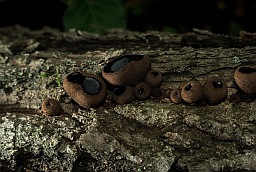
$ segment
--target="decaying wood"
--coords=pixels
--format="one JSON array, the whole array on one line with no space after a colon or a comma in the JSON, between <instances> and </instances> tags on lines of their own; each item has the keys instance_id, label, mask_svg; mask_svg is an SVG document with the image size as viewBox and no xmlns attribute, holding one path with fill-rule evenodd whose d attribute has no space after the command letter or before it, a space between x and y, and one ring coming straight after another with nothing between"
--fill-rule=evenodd
<instances>
[{"instance_id":1,"label":"decaying wood","mask_svg":"<svg viewBox=\"0 0 256 172\"><path fill-rule=\"evenodd\" d=\"M112 30L100 35L79 31L61 32L48 28L36 31L17 26L0 29L0 142L0 170L19 171L27 170L36 171L236 171L240 170L256 171L256 103L252 100L245 100L239 103L230 103L229 96L237 91L233 76L234 70L241 65L256 63L256 50L254 37L236 38L195 29L192 33L178 34L155 32L142 33L118 30ZM63 76L71 71L82 70L92 73L99 74L108 60L115 56L136 53L148 54L152 62L152 68L163 73L164 81L160 88L162 95L158 97L152 97L146 101L134 101L129 104L117 105L108 98L100 107L89 109L83 109L75 104L64 91L61 82ZM198 79L202 84L210 76L219 76L226 80L228 85L228 95L225 101L217 105L212 105L205 103L192 105L171 103L168 97L170 89L177 88L180 83L192 79ZM59 116L49 117L42 116L40 109L42 100L48 97L59 100L63 110L63 114Z\"/></svg>"}]
</instances>

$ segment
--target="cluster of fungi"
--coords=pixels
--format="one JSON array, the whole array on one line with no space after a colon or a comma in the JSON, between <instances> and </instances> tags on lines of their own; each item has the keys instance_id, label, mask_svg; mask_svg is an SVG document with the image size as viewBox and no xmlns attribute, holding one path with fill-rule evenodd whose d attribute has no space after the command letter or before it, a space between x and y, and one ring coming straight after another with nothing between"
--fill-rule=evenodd
<instances>
[{"instance_id":1,"label":"cluster of fungi","mask_svg":"<svg viewBox=\"0 0 256 172\"><path fill-rule=\"evenodd\" d=\"M170 98L173 103L180 103L183 101L189 104L196 103L203 99L204 98L212 104L216 104L222 101L226 98L228 92L228 88L226 83L221 78L217 77L212 77L205 81L206 82L202 85L199 80L193 80L186 82L182 82L179 87L180 88L174 89L171 93Z\"/></svg>"},{"instance_id":2,"label":"cluster of fungi","mask_svg":"<svg viewBox=\"0 0 256 172\"><path fill-rule=\"evenodd\" d=\"M207 79L203 85L197 80L193 80L186 82L182 82L178 89L173 89L170 95L170 98L173 103L180 103L184 102L189 104L193 104L197 103L203 99L212 104L218 104L225 100L227 97L228 92L228 88L226 82L221 78L216 76ZM248 96L254 97L256 92L256 85L254 84L256 80L256 67L252 66L240 66L235 70L234 74L234 78L236 86L237 86L238 92L230 96L230 101L236 103L240 102L241 96L240 98L239 92L244 94Z\"/></svg>"},{"instance_id":3,"label":"cluster of fungi","mask_svg":"<svg viewBox=\"0 0 256 172\"><path fill-rule=\"evenodd\" d=\"M148 99L151 95L152 89L160 86L162 82L162 74L158 72L151 69L151 63L150 59L148 55L135 54L133 55L125 55L116 57L110 60L104 67L100 76L92 74L82 71L73 72L65 76L63 82L64 89L69 96L77 103L82 107L85 108L95 107L99 105L104 101L109 90L111 93L112 100L119 104L124 104L132 102L135 99L140 100L144 100Z\"/></svg>"},{"instance_id":4,"label":"cluster of fungi","mask_svg":"<svg viewBox=\"0 0 256 172\"><path fill-rule=\"evenodd\" d=\"M67 94L79 105L84 108L96 107L103 103L106 98L108 93L110 93L112 100L118 104L124 104L129 103L136 99L139 100L147 100L152 94L152 89L159 88L163 80L162 74L159 72L151 69L151 62L148 55L136 54L131 55L125 55L112 58L104 67L100 75L90 74L84 71L78 71L67 74L63 80L63 87ZM219 104L227 98L228 90L226 82L218 76L209 78L202 84L197 80L192 80L181 83L178 89L173 89L170 95L170 99L174 104L182 103L193 104L199 102L203 99L208 101L211 104ZM256 67L248 66L239 66L234 73L234 78L239 90L249 95L256 93L256 86L254 85L256 78ZM42 104L42 111L48 115L53 115L57 108L59 114L61 112L57 106L58 103L52 99L46 99ZM233 99L239 99L239 95L232 95Z\"/></svg>"}]
</instances>

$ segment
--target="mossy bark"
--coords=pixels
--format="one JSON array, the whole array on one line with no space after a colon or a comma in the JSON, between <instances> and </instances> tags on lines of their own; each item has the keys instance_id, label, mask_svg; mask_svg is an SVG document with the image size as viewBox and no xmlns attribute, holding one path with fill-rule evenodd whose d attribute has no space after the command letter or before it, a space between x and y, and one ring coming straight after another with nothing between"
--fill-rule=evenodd
<instances>
[{"instance_id":1,"label":"mossy bark","mask_svg":"<svg viewBox=\"0 0 256 172\"><path fill-rule=\"evenodd\" d=\"M100 35L78 31L62 32L48 28L37 31L33 31L19 26L5 28L0 28L0 140L0 170L10 170L21 171L25 170L44 171L206 171L236 171L240 170L256 171L256 103L250 97L239 103L230 103L229 96L237 91L233 76L234 71L239 65L248 64L255 64L256 58L255 36L249 34L243 35L243 38L235 38L198 30L184 34L176 34L156 32L141 33L126 31L112 30ZM148 54L151 60L153 69L162 72L164 79L160 89L163 94L159 97L152 97L145 101L136 101L123 105L117 105L108 98L100 107L89 109L83 109L73 102L64 91L62 85L62 77L71 71L84 70L90 73L100 74L103 67L110 58L119 54ZM217 105L211 105L206 102L192 105L183 104L173 104L169 99L169 90L177 88L180 83L192 79L198 79L202 84L210 76L221 76L228 84L228 96L223 102ZM40 109L42 100L49 97L59 100L63 110L63 114L59 116L42 116Z\"/></svg>"}]
</instances>

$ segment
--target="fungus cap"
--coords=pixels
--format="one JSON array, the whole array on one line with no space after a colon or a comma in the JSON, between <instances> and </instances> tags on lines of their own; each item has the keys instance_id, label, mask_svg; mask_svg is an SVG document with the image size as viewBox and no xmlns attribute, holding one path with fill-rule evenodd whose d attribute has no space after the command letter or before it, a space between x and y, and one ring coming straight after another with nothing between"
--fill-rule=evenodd
<instances>
[{"instance_id":1,"label":"fungus cap","mask_svg":"<svg viewBox=\"0 0 256 172\"><path fill-rule=\"evenodd\" d=\"M47 116L51 116L60 115L62 112L61 107L59 101L56 100L51 98L47 98L43 100L42 103L41 108L43 109L41 109L43 113L43 115Z\"/></svg>"},{"instance_id":2,"label":"fungus cap","mask_svg":"<svg viewBox=\"0 0 256 172\"><path fill-rule=\"evenodd\" d=\"M150 85L146 82L141 82L137 84L136 84L134 88L134 92L137 99L140 100L144 100L148 99L151 95L152 90L151 89Z\"/></svg>"},{"instance_id":3,"label":"fungus cap","mask_svg":"<svg viewBox=\"0 0 256 172\"><path fill-rule=\"evenodd\" d=\"M114 58L107 63L103 69L102 73L102 77L108 82L111 84L116 85L128 86L128 85L132 86L135 85L140 82L143 81L146 75L149 71L151 67L151 64L150 59L148 55L136 54L132 55L125 55Z\"/></svg>"},{"instance_id":4,"label":"fungus cap","mask_svg":"<svg viewBox=\"0 0 256 172\"><path fill-rule=\"evenodd\" d=\"M172 89L170 96L171 101L174 103L178 104L182 102L181 94L181 90L178 88L173 90Z\"/></svg>"},{"instance_id":5,"label":"fungus cap","mask_svg":"<svg viewBox=\"0 0 256 172\"><path fill-rule=\"evenodd\" d=\"M218 77L212 77L208 79L207 79L204 84L203 86L204 94L205 98L211 102L209 103L218 103L224 100L227 96L228 90L226 82L222 79Z\"/></svg>"},{"instance_id":6,"label":"fungus cap","mask_svg":"<svg viewBox=\"0 0 256 172\"><path fill-rule=\"evenodd\" d=\"M256 93L256 66L241 66L237 68L234 73L234 79L238 87L244 92L248 94L252 94Z\"/></svg>"},{"instance_id":7,"label":"fungus cap","mask_svg":"<svg viewBox=\"0 0 256 172\"><path fill-rule=\"evenodd\" d=\"M101 102L102 103L106 96L107 92L106 84L105 83L99 76L82 71L78 72L73 72L68 74L64 77L63 84L64 89L69 96L77 103L82 107L87 108L98 106Z\"/></svg>"},{"instance_id":8,"label":"fungus cap","mask_svg":"<svg viewBox=\"0 0 256 172\"><path fill-rule=\"evenodd\" d=\"M185 85L184 83L181 89L181 96L184 101L188 103L195 103L202 99L203 97L203 88L202 84L199 81L195 80L191 80L193 81L188 81Z\"/></svg>"},{"instance_id":9,"label":"fungus cap","mask_svg":"<svg viewBox=\"0 0 256 172\"><path fill-rule=\"evenodd\" d=\"M145 82L149 83L149 85L153 88L160 86L162 84L163 78L161 73L156 71L150 70L147 74L145 78Z\"/></svg>"},{"instance_id":10,"label":"fungus cap","mask_svg":"<svg viewBox=\"0 0 256 172\"><path fill-rule=\"evenodd\" d=\"M135 97L134 90L134 88L130 86L119 86L114 89L112 94L112 98L116 103L120 104L124 104L129 103L133 101Z\"/></svg>"}]
</instances>

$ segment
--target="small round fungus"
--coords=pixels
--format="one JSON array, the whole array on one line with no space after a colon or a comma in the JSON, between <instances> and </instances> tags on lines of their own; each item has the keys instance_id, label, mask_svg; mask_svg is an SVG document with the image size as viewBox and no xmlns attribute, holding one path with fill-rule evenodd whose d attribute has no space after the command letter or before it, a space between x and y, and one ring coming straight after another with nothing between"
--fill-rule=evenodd
<instances>
[{"instance_id":1,"label":"small round fungus","mask_svg":"<svg viewBox=\"0 0 256 172\"><path fill-rule=\"evenodd\" d=\"M234 73L234 78L237 85L241 90L247 94L252 94L256 93L256 66L241 66L237 68Z\"/></svg>"},{"instance_id":2,"label":"small round fungus","mask_svg":"<svg viewBox=\"0 0 256 172\"><path fill-rule=\"evenodd\" d=\"M153 88L157 87L161 85L163 81L163 78L161 73L156 71L150 70L147 74L145 78L145 82L149 83L149 85Z\"/></svg>"},{"instance_id":3,"label":"small round fungus","mask_svg":"<svg viewBox=\"0 0 256 172\"><path fill-rule=\"evenodd\" d=\"M212 77L212 78L207 79L203 86L204 91L204 95L207 100L209 100L209 102L214 104L223 101L227 96L228 90L226 82L222 79L218 77Z\"/></svg>"},{"instance_id":4,"label":"small round fungus","mask_svg":"<svg viewBox=\"0 0 256 172\"><path fill-rule=\"evenodd\" d=\"M47 98L43 100L41 108L42 108L43 115L48 116L53 116L60 115L62 112L61 107L59 101L56 100L51 98Z\"/></svg>"},{"instance_id":5,"label":"small round fungus","mask_svg":"<svg viewBox=\"0 0 256 172\"><path fill-rule=\"evenodd\" d=\"M113 91L112 98L116 103L120 104L124 104L129 103L133 101L135 96L134 93L134 88L130 86L118 86L120 87L116 87Z\"/></svg>"},{"instance_id":6,"label":"small round fungus","mask_svg":"<svg viewBox=\"0 0 256 172\"><path fill-rule=\"evenodd\" d=\"M135 95L138 100L144 100L148 99L151 95L151 90L152 92L150 85L146 82L142 82L138 83L136 86L135 84L134 91Z\"/></svg>"},{"instance_id":7,"label":"small round fungus","mask_svg":"<svg viewBox=\"0 0 256 172\"><path fill-rule=\"evenodd\" d=\"M199 81L195 80L191 80L193 81L188 81L185 85L184 83L181 89L181 96L184 101L188 103L195 103L202 99L203 97L203 88L202 84Z\"/></svg>"},{"instance_id":8,"label":"small round fungus","mask_svg":"<svg viewBox=\"0 0 256 172\"><path fill-rule=\"evenodd\" d=\"M170 98L172 102L178 104L182 102L181 94L181 90L179 89L175 89L171 91Z\"/></svg>"},{"instance_id":9,"label":"small round fungus","mask_svg":"<svg viewBox=\"0 0 256 172\"><path fill-rule=\"evenodd\" d=\"M231 95L230 96L230 103L240 103L241 101L241 96L240 98L239 94L235 93Z\"/></svg>"}]
</instances>

